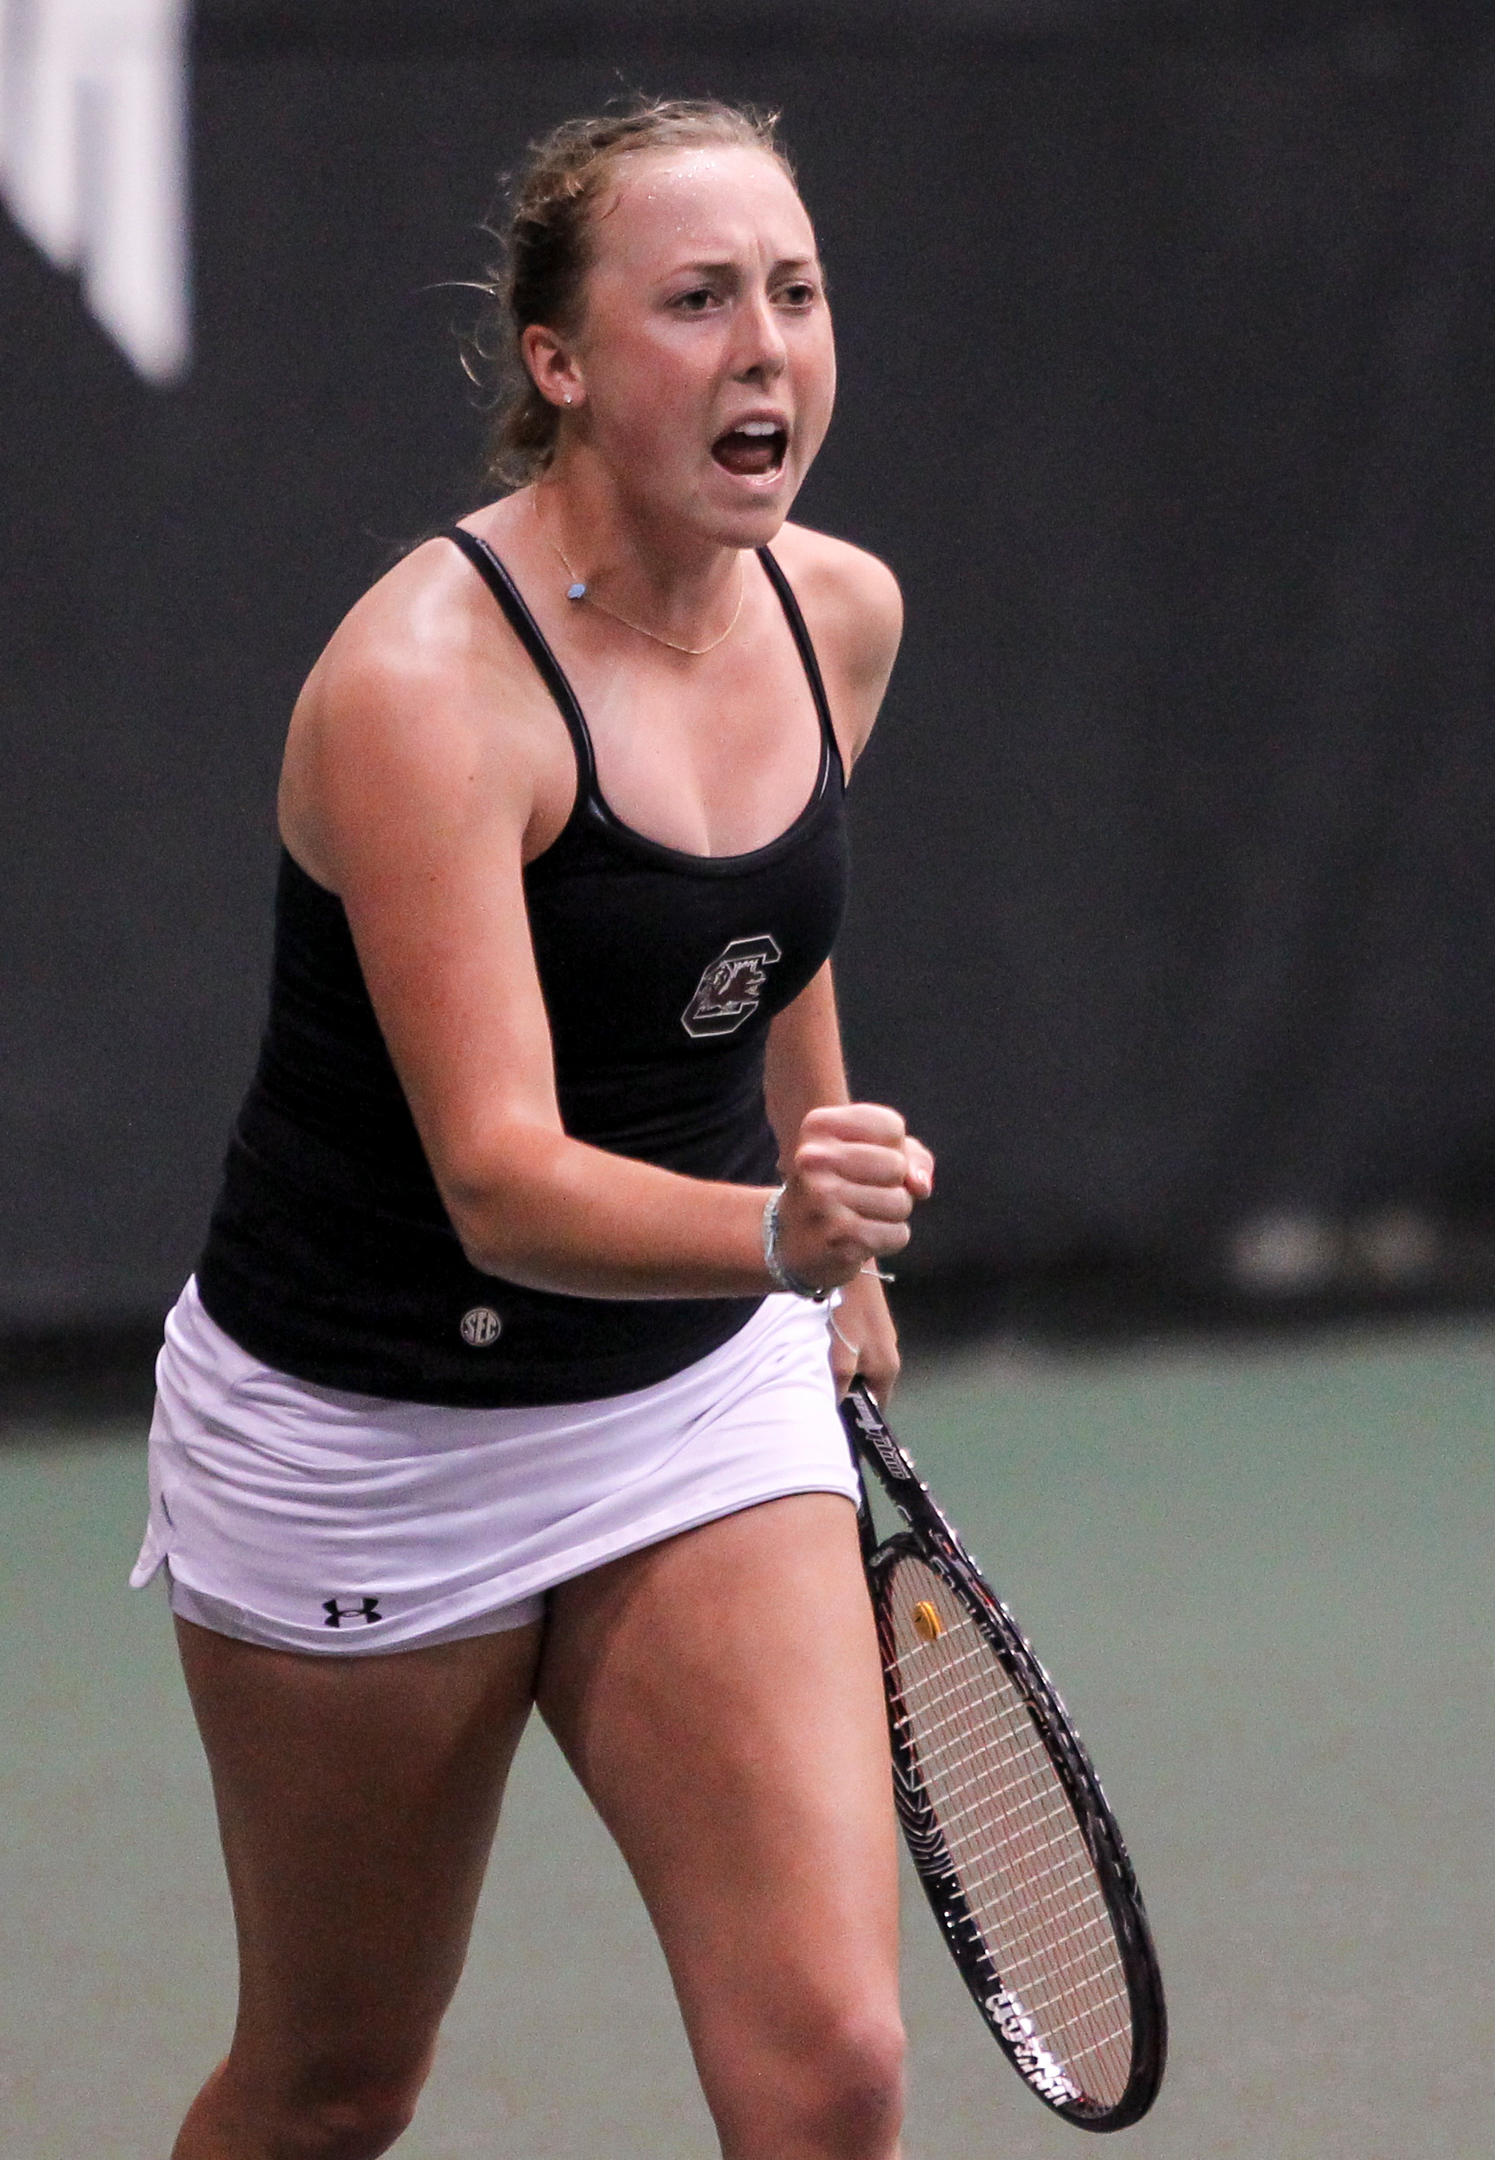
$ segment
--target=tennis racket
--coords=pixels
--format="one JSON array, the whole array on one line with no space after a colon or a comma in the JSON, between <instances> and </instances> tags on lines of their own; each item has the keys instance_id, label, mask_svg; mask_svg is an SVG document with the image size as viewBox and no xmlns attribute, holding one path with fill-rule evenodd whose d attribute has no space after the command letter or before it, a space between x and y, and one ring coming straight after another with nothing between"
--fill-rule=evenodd
<instances>
[{"instance_id":1,"label":"tennis racket","mask_svg":"<svg viewBox=\"0 0 1495 2160\"><path fill-rule=\"evenodd\" d=\"M1009 1614L987 1584L859 1379L841 1405L854 1456L873 1473L906 1527L879 1543L863 1481L861 1531L884 1668L899 1815L917 1873L963 1979L1007 2057L1034 2092L1065 2120L1090 2131L1115 2131L1139 2120L1158 2094L1166 2055L1166 2018L1160 1972L1140 1892L1120 1831L1062 1701Z\"/></svg>"}]
</instances>

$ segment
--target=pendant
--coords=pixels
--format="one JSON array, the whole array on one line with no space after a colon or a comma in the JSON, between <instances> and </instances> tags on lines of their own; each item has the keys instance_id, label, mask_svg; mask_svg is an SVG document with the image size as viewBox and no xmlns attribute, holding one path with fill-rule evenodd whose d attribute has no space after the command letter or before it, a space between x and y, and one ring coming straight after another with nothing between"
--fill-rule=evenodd
<instances>
[{"instance_id":1,"label":"pendant","mask_svg":"<svg viewBox=\"0 0 1495 2160\"><path fill-rule=\"evenodd\" d=\"M567 588L566 595L567 601L578 602L584 599L587 593L587 587L584 582L578 581L573 583Z\"/></svg>"}]
</instances>

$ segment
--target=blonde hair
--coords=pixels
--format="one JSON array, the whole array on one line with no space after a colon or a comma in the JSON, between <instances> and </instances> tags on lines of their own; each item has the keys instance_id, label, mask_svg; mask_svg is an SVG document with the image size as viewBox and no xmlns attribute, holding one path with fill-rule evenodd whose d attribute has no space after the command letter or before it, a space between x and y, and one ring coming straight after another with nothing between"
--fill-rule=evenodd
<instances>
[{"instance_id":1,"label":"blonde hair","mask_svg":"<svg viewBox=\"0 0 1495 2160\"><path fill-rule=\"evenodd\" d=\"M599 199L625 159L644 153L715 145L760 150L776 159L792 182L793 170L776 134L777 117L713 100L636 100L598 116L565 121L532 147L514 190L502 261L480 288L489 301L471 344L468 372L478 381L493 380L494 392L483 476L487 485L510 488L524 485L544 471L554 454L561 414L537 389L520 355L519 338L526 327L540 323L563 336L573 334L581 319L585 279L592 262L591 228Z\"/></svg>"}]
</instances>

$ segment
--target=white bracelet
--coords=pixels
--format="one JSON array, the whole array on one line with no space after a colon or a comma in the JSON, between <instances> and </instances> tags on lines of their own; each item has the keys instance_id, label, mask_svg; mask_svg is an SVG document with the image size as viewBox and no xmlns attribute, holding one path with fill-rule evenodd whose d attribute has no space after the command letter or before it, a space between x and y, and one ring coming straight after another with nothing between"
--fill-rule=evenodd
<instances>
[{"instance_id":1,"label":"white bracelet","mask_svg":"<svg viewBox=\"0 0 1495 2160\"><path fill-rule=\"evenodd\" d=\"M817 1303L825 1303L831 1294L828 1289L815 1287L802 1280L787 1267L779 1252L779 1208L787 1187L782 1184L771 1192L764 1206L762 1221L762 1236L764 1263L770 1278L778 1289Z\"/></svg>"}]
</instances>

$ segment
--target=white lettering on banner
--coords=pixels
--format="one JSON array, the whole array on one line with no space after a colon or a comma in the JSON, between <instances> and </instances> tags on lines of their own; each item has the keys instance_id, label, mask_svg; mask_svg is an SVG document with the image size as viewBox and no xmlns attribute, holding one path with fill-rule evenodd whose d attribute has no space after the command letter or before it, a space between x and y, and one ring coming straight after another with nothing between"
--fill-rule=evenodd
<instances>
[{"instance_id":1,"label":"white lettering on banner","mask_svg":"<svg viewBox=\"0 0 1495 2160\"><path fill-rule=\"evenodd\" d=\"M190 352L186 127L188 0L0 0L0 192L19 226L60 269L80 271L88 307L144 377L165 384L185 374Z\"/></svg>"}]
</instances>

